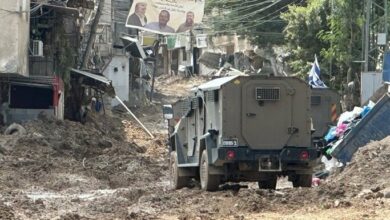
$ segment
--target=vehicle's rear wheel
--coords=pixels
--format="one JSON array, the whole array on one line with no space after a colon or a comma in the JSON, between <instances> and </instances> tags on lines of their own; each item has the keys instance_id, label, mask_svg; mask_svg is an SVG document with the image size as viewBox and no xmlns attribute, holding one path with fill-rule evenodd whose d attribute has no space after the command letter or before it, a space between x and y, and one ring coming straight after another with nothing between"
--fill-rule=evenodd
<instances>
[{"instance_id":1,"label":"vehicle's rear wheel","mask_svg":"<svg viewBox=\"0 0 390 220\"><path fill-rule=\"evenodd\" d=\"M277 181L277 176L275 175L276 176L271 176L267 179L258 181L258 185L260 189L276 189Z\"/></svg>"},{"instance_id":2,"label":"vehicle's rear wheel","mask_svg":"<svg viewBox=\"0 0 390 220\"><path fill-rule=\"evenodd\" d=\"M200 178L201 188L204 190L209 191L213 191L217 190L220 183L220 176L218 175L214 175L210 174L210 165L208 159L207 151L205 149L202 153L201 157L200 166Z\"/></svg>"},{"instance_id":3,"label":"vehicle's rear wheel","mask_svg":"<svg viewBox=\"0 0 390 220\"><path fill-rule=\"evenodd\" d=\"M312 175L310 174L299 174L301 175L296 175L292 182L293 183L293 187L311 187L312 185Z\"/></svg>"},{"instance_id":4,"label":"vehicle's rear wheel","mask_svg":"<svg viewBox=\"0 0 390 220\"><path fill-rule=\"evenodd\" d=\"M184 169L179 167L178 166L178 162L177 155L176 151L172 151L170 154L170 185L172 189L179 189L184 187L188 185L189 181L189 177L187 176L180 176L180 169Z\"/></svg>"}]
</instances>

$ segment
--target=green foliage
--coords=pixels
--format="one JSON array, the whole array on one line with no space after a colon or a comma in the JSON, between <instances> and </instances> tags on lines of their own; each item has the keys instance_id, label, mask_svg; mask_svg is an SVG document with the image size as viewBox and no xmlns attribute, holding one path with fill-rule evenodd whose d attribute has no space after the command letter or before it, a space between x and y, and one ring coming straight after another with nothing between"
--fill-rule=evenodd
<instances>
[{"instance_id":1,"label":"green foliage","mask_svg":"<svg viewBox=\"0 0 390 220\"><path fill-rule=\"evenodd\" d=\"M328 47L329 43L325 42L320 39L319 34L325 31L329 31L327 24L327 17L329 17L330 10L329 5L327 0L320 0L316 1L310 1L307 6L290 6L288 12L282 14L282 19L288 23L284 31L288 47L291 52L290 63L292 70L303 78L306 77L311 67L311 63L313 62L315 54L320 55L321 50ZM320 70L326 69L323 65Z\"/></svg>"},{"instance_id":2,"label":"green foliage","mask_svg":"<svg viewBox=\"0 0 390 220\"><path fill-rule=\"evenodd\" d=\"M281 44L287 46L291 55L288 62L293 71L305 79L316 54L318 58L321 70L321 76L327 85L340 89L346 83L352 80L361 67L360 63L354 61L362 60L362 28L364 24L364 1L348 0L288 0L284 1L252 0L207 0L206 5L206 13L212 26L217 34L226 34L235 33L246 36L256 45Z\"/></svg>"},{"instance_id":3,"label":"green foliage","mask_svg":"<svg viewBox=\"0 0 390 220\"><path fill-rule=\"evenodd\" d=\"M351 0L334 0L334 9L331 17L328 19L329 31L324 31L320 33L320 37L324 42L328 42L330 46L322 49L322 54L326 59L335 61L336 69L340 69L347 70L347 73L355 72L360 68L358 64L352 62L356 60L361 60L361 50L362 52L361 38L362 28L364 23L363 14L364 3ZM351 76L348 76L348 81L351 81ZM342 74L346 73L339 73Z\"/></svg>"},{"instance_id":4,"label":"green foliage","mask_svg":"<svg viewBox=\"0 0 390 220\"><path fill-rule=\"evenodd\" d=\"M361 38L363 22L363 14L364 2L359 2L351 0L310 0L307 6L303 7L290 7L288 12L283 14L282 18L288 22L285 31L285 36L292 54L290 64L294 70L303 77L306 76L310 68L310 63L304 64L303 60L308 61L312 61L315 54L320 55L319 58L321 69L321 75L327 84L337 88L341 88L341 84L352 79L352 73L358 71L360 65L353 62L355 60L361 60Z\"/></svg>"}]
</instances>

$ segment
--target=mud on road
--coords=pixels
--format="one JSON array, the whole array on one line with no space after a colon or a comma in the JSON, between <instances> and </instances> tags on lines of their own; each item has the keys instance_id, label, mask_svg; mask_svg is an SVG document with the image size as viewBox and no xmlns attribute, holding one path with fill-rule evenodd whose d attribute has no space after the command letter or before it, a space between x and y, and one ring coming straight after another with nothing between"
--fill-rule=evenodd
<instances>
[{"instance_id":1,"label":"mud on road","mask_svg":"<svg viewBox=\"0 0 390 220\"><path fill-rule=\"evenodd\" d=\"M86 124L67 121L59 121L44 117L24 124L27 133L20 135L0 135L0 219L62 219L66 220L89 219L385 219L390 213L389 197L390 193L390 137L380 141L371 143L357 152L352 162L342 172L336 173L318 187L310 188L291 188L291 184L284 178L279 179L277 190L259 190L255 183L223 184L217 192L201 192L198 182L193 181L190 187L175 191L169 190L168 151L166 145L166 135L160 109L161 104L172 101L187 94L188 88L204 81L203 78L186 79L174 78L168 80L159 78L157 82L157 91L156 100L148 106L132 109L156 137L151 138L128 116L123 113L110 117L102 115L90 115Z\"/></svg>"}]
</instances>

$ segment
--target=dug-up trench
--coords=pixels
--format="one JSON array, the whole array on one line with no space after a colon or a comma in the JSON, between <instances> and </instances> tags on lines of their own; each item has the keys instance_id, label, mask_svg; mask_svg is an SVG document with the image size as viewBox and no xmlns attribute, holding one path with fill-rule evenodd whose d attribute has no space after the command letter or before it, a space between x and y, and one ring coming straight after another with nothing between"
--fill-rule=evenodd
<instances>
[{"instance_id":1,"label":"dug-up trench","mask_svg":"<svg viewBox=\"0 0 390 220\"><path fill-rule=\"evenodd\" d=\"M169 103L186 94L188 89L206 80L202 78L181 79L177 77L165 78L159 77L157 81L157 91L155 103L143 108L132 108L136 115L152 132L155 138L151 138L128 116L123 113L111 116L103 115L90 115L86 124L67 121L59 121L45 117L21 125L27 130L24 134L10 135L0 135L0 219L59 219L68 220L91 219L387 219L390 214L390 137L369 144L358 151L353 160L343 171L336 172L317 187L309 188L291 188L291 184L284 179L279 179L277 190L259 190L254 183L241 183L242 188L237 185L225 184L218 192L203 192L195 181L191 187L175 191L169 190L168 167L168 152L166 144L167 133L160 108L163 103Z\"/></svg>"}]
</instances>

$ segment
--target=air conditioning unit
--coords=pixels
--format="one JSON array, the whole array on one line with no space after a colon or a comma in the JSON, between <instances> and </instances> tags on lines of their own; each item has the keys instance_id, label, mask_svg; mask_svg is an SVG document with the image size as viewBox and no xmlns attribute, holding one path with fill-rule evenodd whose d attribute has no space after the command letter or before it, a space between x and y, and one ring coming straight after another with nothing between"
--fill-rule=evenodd
<instances>
[{"instance_id":1,"label":"air conditioning unit","mask_svg":"<svg viewBox=\"0 0 390 220\"><path fill-rule=\"evenodd\" d=\"M43 56L43 42L39 40L33 40L32 43L32 56Z\"/></svg>"}]
</instances>

